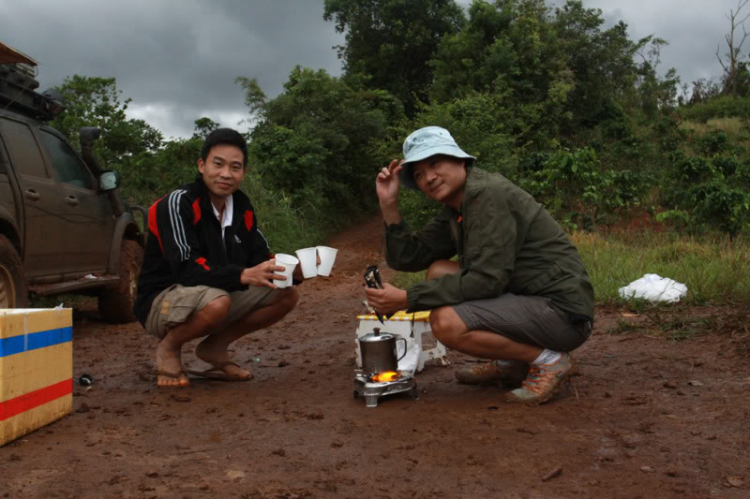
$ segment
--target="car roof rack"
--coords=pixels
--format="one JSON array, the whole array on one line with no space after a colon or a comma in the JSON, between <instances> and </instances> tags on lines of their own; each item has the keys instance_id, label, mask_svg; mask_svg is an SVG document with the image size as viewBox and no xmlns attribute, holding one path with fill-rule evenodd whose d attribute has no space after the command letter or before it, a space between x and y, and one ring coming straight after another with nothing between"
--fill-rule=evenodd
<instances>
[{"instance_id":1,"label":"car roof rack","mask_svg":"<svg viewBox=\"0 0 750 499\"><path fill-rule=\"evenodd\" d=\"M50 120L63 109L60 96L50 93L38 93L39 82L36 78L37 74L37 62L25 54L7 45L0 42L0 109L9 109L31 117L43 120Z\"/></svg>"},{"instance_id":2,"label":"car roof rack","mask_svg":"<svg viewBox=\"0 0 750 499\"><path fill-rule=\"evenodd\" d=\"M0 42L0 64L16 63L20 63L35 67L37 66L37 62L27 55L18 50Z\"/></svg>"}]
</instances>

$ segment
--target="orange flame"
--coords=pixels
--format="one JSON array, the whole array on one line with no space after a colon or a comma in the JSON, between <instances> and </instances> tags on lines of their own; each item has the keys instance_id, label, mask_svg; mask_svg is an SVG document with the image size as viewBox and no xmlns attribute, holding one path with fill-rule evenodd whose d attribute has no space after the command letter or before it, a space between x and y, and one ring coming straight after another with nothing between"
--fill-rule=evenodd
<instances>
[{"instance_id":1,"label":"orange flame","mask_svg":"<svg viewBox=\"0 0 750 499\"><path fill-rule=\"evenodd\" d=\"M389 382L399 378L400 374L395 371L386 371L372 376L372 382Z\"/></svg>"}]
</instances>

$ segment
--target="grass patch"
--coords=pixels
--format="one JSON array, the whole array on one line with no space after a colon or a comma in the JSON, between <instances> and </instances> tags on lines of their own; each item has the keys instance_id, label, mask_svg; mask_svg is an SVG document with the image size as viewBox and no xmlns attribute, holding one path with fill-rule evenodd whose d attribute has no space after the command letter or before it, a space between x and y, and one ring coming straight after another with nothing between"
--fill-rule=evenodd
<instances>
[{"instance_id":1,"label":"grass patch","mask_svg":"<svg viewBox=\"0 0 750 499\"><path fill-rule=\"evenodd\" d=\"M616 327L605 332L609 334L625 336L631 334L667 339L676 342L692 340L698 337L709 335L718 335L726 337L740 355L745 356L750 355L750 314L745 305L717 307L694 307L684 304L673 306L668 306L657 304L652 304L640 314L634 314L632 320L618 319Z\"/></svg>"},{"instance_id":2,"label":"grass patch","mask_svg":"<svg viewBox=\"0 0 750 499\"><path fill-rule=\"evenodd\" d=\"M646 232L632 232L612 234L577 232L570 237L577 247L592 280L598 305L621 305L626 302L618 295L618 290L648 273L670 278L687 286L688 292L682 303L689 305L729 305L739 303L750 303L750 242L739 238L732 241L727 237L710 237L678 236L673 234ZM392 282L395 286L405 289L424 280L425 272L409 273L400 272L396 275ZM659 307L643 300L629 300L628 308L640 313Z\"/></svg>"},{"instance_id":3,"label":"grass patch","mask_svg":"<svg viewBox=\"0 0 750 499\"><path fill-rule=\"evenodd\" d=\"M620 304L624 301L618 296L618 289L648 273L670 278L687 286L689 292L683 302L692 305L706 304L725 305L740 302L750 302L750 244L740 239L732 241L725 237L712 237L700 238L659 233L630 233L621 234L607 234L576 233L571 237L582 257L593 283L598 304Z\"/></svg>"},{"instance_id":4,"label":"grass patch","mask_svg":"<svg viewBox=\"0 0 750 499\"><path fill-rule=\"evenodd\" d=\"M644 328L643 324L626 320L621 319L616 322L616 327L608 331L608 333L618 335L627 335L635 333L643 332Z\"/></svg>"},{"instance_id":5,"label":"grass patch","mask_svg":"<svg viewBox=\"0 0 750 499\"><path fill-rule=\"evenodd\" d=\"M664 334L667 338L675 342L692 339L705 334L715 329L716 323L716 319L712 317L689 316L681 313L675 314L662 314L657 312L646 314L651 323L652 327Z\"/></svg>"},{"instance_id":6,"label":"grass patch","mask_svg":"<svg viewBox=\"0 0 750 499\"><path fill-rule=\"evenodd\" d=\"M718 118L710 119L703 123L692 121L683 121L680 125L680 129L691 131L701 135L711 131L718 130L734 136L740 135L743 131L745 126L743 120L737 117L730 117L726 118Z\"/></svg>"}]
</instances>

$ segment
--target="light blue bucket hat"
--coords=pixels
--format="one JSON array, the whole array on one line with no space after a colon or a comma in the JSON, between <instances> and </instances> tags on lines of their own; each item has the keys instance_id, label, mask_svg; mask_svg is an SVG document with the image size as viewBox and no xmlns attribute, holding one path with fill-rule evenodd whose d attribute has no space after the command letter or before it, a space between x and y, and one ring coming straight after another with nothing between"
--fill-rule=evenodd
<instances>
[{"instance_id":1,"label":"light blue bucket hat","mask_svg":"<svg viewBox=\"0 0 750 499\"><path fill-rule=\"evenodd\" d=\"M410 189L419 190L413 178L413 164L435 155L441 154L462 159L472 160L477 159L461 150L447 129L436 126L429 126L416 130L405 139L403 146L404 162L399 177L402 184Z\"/></svg>"}]
</instances>

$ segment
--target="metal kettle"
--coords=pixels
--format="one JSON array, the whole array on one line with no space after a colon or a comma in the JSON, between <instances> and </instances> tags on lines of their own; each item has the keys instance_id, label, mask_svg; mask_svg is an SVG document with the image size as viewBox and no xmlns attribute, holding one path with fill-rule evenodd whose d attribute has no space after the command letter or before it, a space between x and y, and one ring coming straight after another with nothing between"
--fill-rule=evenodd
<instances>
[{"instance_id":1,"label":"metal kettle","mask_svg":"<svg viewBox=\"0 0 750 499\"><path fill-rule=\"evenodd\" d=\"M386 371L398 371L398 361L402 359L406 354L408 345L406 339L399 335L386 332L381 333L379 328L374 328L374 332L358 338L362 361L362 371L367 374L374 374ZM400 357L397 356L397 343L399 340L404 342L404 354Z\"/></svg>"}]
</instances>

